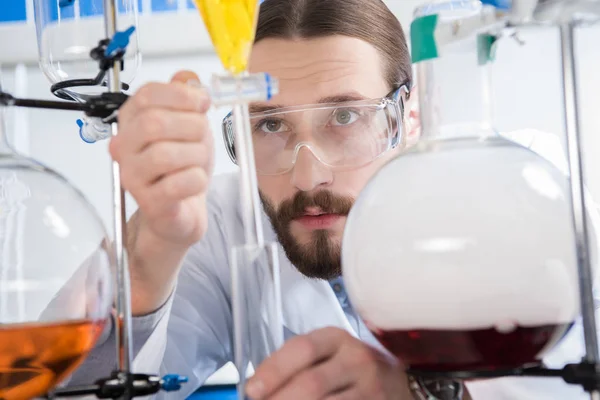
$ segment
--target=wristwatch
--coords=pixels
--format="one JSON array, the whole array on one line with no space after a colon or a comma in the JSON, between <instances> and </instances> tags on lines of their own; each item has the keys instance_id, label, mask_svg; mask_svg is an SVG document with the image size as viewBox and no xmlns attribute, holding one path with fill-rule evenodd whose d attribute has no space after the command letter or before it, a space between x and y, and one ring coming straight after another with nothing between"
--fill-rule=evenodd
<instances>
[{"instance_id":1,"label":"wristwatch","mask_svg":"<svg viewBox=\"0 0 600 400\"><path fill-rule=\"evenodd\" d=\"M409 387L415 398L415 400L463 400L464 387L461 382L452 380L434 379L425 379L409 375L408 378Z\"/></svg>"}]
</instances>

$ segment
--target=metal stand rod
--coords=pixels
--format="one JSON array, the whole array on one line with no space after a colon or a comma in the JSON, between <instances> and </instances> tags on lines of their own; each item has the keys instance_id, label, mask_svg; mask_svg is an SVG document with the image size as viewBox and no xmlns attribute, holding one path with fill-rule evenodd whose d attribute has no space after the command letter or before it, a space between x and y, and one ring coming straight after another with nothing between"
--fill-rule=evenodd
<instances>
[{"instance_id":1,"label":"metal stand rod","mask_svg":"<svg viewBox=\"0 0 600 400\"><path fill-rule=\"evenodd\" d=\"M88 108L86 104L63 101L53 101L33 99L22 99L16 98L0 90L0 106L11 106L31 108L76 111L87 111Z\"/></svg>"},{"instance_id":2,"label":"metal stand rod","mask_svg":"<svg viewBox=\"0 0 600 400\"><path fill-rule=\"evenodd\" d=\"M586 352L584 361L593 364L598 364L598 341L596 331L595 311L593 295L593 276L589 250L589 239L586 215L586 204L584 190L584 176L581 155L581 148L578 101L577 94L577 74L575 61L574 36L575 22L563 22L560 26L563 87L565 113L565 124L567 139L567 151L570 171L571 195L578 262L580 296ZM600 393L596 390L591 393L591 399L600 399Z\"/></svg>"},{"instance_id":3,"label":"metal stand rod","mask_svg":"<svg viewBox=\"0 0 600 400\"><path fill-rule=\"evenodd\" d=\"M117 310L116 327L117 335L117 353L118 367L120 372L128 374L131 369L132 357L131 334L131 293L127 255L125 247L126 229L125 194L121 186L120 177L120 168L117 162L112 161L113 200L114 210L114 243L117 267L117 302L116 306ZM106 38L111 39L117 31L117 7L116 0L104 0L104 11ZM114 62L107 74L107 84L109 92L121 92L120 69L120 62ZM115 137L118 133L117 123L111 123L111 135ZM122 398L126 399L131 398L131 391L126 389Z\"/></svg>"}]
</instances>

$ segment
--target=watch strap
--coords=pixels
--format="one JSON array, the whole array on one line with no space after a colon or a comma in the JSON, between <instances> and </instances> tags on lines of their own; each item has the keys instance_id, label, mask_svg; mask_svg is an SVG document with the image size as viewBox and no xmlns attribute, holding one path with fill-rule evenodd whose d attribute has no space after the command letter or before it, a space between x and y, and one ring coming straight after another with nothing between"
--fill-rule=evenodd
<instances>
[{"instance_id":1,"label":"watch strap","mask_svg":"<svg viewBox=\"0 0 600 400\"><path fill-rule=\"evenodd\" d=\"M463 400L464 388L462 383L458 381L445 379L425 379L416 377L409 375L408 377L409 387L411 391L415 396L415 400Z\"/></svg>"}]
</instances>

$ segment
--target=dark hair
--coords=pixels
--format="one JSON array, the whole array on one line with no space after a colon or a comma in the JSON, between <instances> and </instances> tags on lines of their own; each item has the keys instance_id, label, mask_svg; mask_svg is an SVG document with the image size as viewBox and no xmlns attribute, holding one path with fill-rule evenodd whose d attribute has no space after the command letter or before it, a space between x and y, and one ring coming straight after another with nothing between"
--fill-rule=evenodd
<instances>
[{"instance_id":1,"label":"dark hair","mask_svg":"<svg viewBox=\"0 0 600 400\"><path fill-rule=\"evenodd\" d=\"M268 38L299 39L306 39L337 35L341 35L360 39L373 45L381 54L384 65L384 73L391 90L411 81L412 75L410 56L404 32L399 21L384 3L380 0L265 0L260 7L255 43Z\"/></svg>"}]
</instances>

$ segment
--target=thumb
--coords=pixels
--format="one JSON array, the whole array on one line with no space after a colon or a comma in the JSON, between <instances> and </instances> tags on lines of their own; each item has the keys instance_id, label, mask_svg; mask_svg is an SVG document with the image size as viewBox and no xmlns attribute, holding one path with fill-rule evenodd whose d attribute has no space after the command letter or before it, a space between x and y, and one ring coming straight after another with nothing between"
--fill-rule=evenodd
<instances>
[{"instance_id":1,"label":"thumb","mask_svg":"<svg viewBox=\"0 0 600 400\"><path fill-rule=\"evenodd\" d=\"M183 70L178 72L173 76L171 80L171 84L179 85L181 84L186 85L191 88L195 93L199 89L202 91L207 92L201 83L200 79L197 74L191 71L187 70ZM203 101L202 106L200 111L204 113L207 111L211 104L209 98L209 101ZM208 93L205 93L205 97L208 97Z\"/></svg>"},{"instance_id":2,"label":"thumb","mask_svg":"<svg viewBox=\"0 0 600 400\"><path fill-rule=\"evenodd\" d=\"M200 80L197 74L191 71L184 70L178 72L172 77L171 82L190 83L200 83Z\"/></svg>"}]
</instances>

